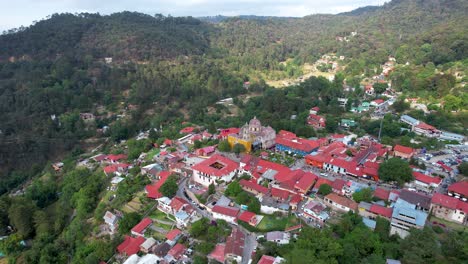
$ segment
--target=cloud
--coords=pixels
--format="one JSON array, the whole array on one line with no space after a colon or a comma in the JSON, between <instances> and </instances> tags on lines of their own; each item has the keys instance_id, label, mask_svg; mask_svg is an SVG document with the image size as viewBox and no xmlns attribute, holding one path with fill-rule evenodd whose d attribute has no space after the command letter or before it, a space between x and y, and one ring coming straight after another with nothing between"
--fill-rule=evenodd
<instances>
[{"instance_id":1,"label":"cloud","mask_svg":"<svg viewBox=\"0 0 468 264\"><path fill-rule=\"evenodd\" d=\"M142 12L152 15L157 13L161 13L166 15L170 14L174 16L185 16L244 15L283 16L301 17L307 15L318 13L338 13L352 10L359 7L370 5L382 5L387 0L336 0L332 1L314 0L39 0L15 0L3 5L0 11L0 30L5 30L11 28L18 27L22 25L27 26L33 22L44 18L50 14L67 12L76 13L85 11L95 13L108 14L125 10Z\"/></svg>"}]
</instances>

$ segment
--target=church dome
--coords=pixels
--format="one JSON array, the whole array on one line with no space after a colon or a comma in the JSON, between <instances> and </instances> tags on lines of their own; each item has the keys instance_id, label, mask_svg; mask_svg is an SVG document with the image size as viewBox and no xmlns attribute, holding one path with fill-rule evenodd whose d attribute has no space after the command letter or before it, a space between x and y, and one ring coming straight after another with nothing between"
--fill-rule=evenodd
<instances>
[{"instance_id":1,"label":"church dome","mask_svg":"<svg viewBox=\"0 0 468 264\"><path fill-rule=\"evenodd\" d=\"M261 126L261 122L255 117L254 118L250 120L249 125L251 127L259 127Z\"/></svg>"}]
</instances>

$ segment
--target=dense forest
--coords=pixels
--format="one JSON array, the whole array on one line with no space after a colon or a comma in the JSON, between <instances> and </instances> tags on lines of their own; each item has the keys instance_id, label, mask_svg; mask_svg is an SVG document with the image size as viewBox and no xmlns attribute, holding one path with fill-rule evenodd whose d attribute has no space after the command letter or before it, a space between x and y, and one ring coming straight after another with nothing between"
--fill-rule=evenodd
<instances>
[{"instance_id":1,"label":"dense forest","mask_svg":"<svg viewBox=\"0 0 468 264\"><path fill-rule=\"evenodd\" d=\"M188 121L215 132L216 128L239 126L255 116L275 129L286 129L304 137L319 136L337 131L338 123L364 94L360 89L350 92L343 91L343 82L359 89L360 82L379 73L382 65L392 55L399 63L388 77L396 90L406 95L425 98L434 112L428 114L409 109L401 99L396 103L395 112L405 112L441 129L466 134L468 116L464 110L468 109L468 92L464 85L468 75L468 2L461 0L395 0L378 7L367 7L336 15L312 15L301 18L256 17L252 16L191 18L123 12L110 15L88 14L54 14L30 26L10 30L0 35L0 200L0 236L8 233L7 225L14 226L17 231L7 252L20 252L17 241L33 239L33 246L21 256L20 263L62 263L74 257L73 263L91 263L111 257L116 240L84 242L83 238L91 231L86 222L91 217L102 218L103 211L98 205L108 180L100 172L73 168L81 154L101 144L108 146L151 128L164 128L163 137L175 138L182 123ZM435 234L433 230L414 232L415 239L401 240L369 234L350 216L332 230L319 231L307 230L291 248L270 248L266 254L281 252L293 263L295 254L307 254L320 263L329 263L328 258L337 259L339 263L349 263L351 245L369 238L376 243L354 247L366 263L379 263L383 256L400 257L413 264L419 258L431 263L440 263L466 251L460 234ZM311 77L300 84L278 89L266 85L266 79L274 80L302 75L300 68L330 53L342 56L341 69L331 81L323 77ZM403 127L393 115L384 117L382 142L388 144L397 143L414 147L435 147L440 143L435 140L418 139L420 143L411 143L415 135L401 132ZM309 108L317 105L327 120L327 128L320 133L305 125ZM380 123L365 116L353 131L359 135L377 135ZM119 191L122 195L140 190L146 182L130 177ZM58 161L66 163L60 175L52 171L50 163ZM229 96L233 98L234 109L214 103ZM336 248L334 255L324 256L317 253L323 247ZM27 181L29 187L22 189L23 196L11 197L6 194L19 189ZM308 237L323 237L325 245L310 244ZM91 113L97 118L92 123L81 118L80 113ZM440 236L440 246L419 238ZM350 101L344 108L339 106L338 97L346 97ZM438 248L430 254L409 248ZM377 256L369 254L375 247L381 254ZM332 232L339 240L329 241ZM114 208L125 201L114 201ZM336 40L347 37L347 41Z\"/></svg>"}]
</instances>

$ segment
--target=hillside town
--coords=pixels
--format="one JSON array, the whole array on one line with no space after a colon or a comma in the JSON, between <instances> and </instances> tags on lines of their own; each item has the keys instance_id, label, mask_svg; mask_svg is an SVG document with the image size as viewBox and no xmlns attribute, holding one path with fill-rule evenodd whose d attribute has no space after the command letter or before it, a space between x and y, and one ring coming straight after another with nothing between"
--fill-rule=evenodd
<instances>
[{"instance_id":1,"label":"hillside town","mask_svg":"<svg viewBox=\"0 0 468 264\"><path fill-rule=\"evenodd\" d=\"M120 154L94 153L89 158L81 160L78 166L93 168L99 167L111 179L107 197L116 197L119 185L135 167L141 176L151 182L144 187L146 209L142 210L142 202L133 200L120 210L107 211L103 217L101 231L112 236L117 233L125 212L137 212L143 217L124 235L124 239L115 249L115 256L106 263L192 263L194 256L204 254L212 261L223 263L282 263L281 256L255 255L269 241L284 246L299 237L304 226L320 229L338 221L341 215L352 212L361 216L363 224L372 230L376 228L376 219L383 218L390 222L390 235L407 236L412 228L421 229L425 226L438 226L449 229L464 228L468 225L468 181L459 175L457 165L468 160L468 148L464 144L465 138L450 137L460 142L437 151L381 144L378 139L368 135L359 137L353 133L333 134L318 138L301 138L288 131L276 131L255 117L242 127L220 128L213 134L195 125L188 125L179 131L180 138L175 140L165 139L161 145L154 143L149 151L141 153L134 159L127 158L125 140L116 146ZM383 180L381 165L393 159L411 161L411 180L406 182ZM443 133L428 125L403 114L401 121L409 124L415 132L430 137L442 137ZM215 241L203 241L194 229L208 230L201 224L219 228L219 233L213 248L200 252L200 245ZM326 121L316 118L318 109L313 107L307 123L319 130ZM151 131L141 132L135 140L146 141ZM62 165L56 162L53 169L60 170ZM176 187L168 191L169 181Z\"/></svg>"}]
</instances>

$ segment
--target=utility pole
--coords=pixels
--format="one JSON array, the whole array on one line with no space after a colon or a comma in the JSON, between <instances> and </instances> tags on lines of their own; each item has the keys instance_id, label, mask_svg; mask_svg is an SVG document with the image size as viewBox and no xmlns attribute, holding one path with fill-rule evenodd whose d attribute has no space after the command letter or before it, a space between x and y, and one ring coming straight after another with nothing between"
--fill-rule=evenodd
<instances>
[{"instance_id":1,"label":"utility pole","mask_svg":"<svg viewBox=\"0 0 468 264\"><path fill-rule=\"evenodd\" d=\"M378 137L378 141L380 144L381 140L381 134L383 123L384 118L382 118L380 123L380 127Z\"/></svg>"}]
</instances>

